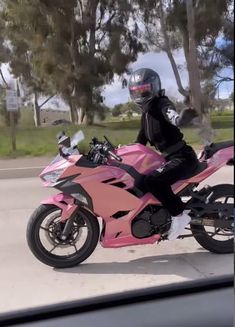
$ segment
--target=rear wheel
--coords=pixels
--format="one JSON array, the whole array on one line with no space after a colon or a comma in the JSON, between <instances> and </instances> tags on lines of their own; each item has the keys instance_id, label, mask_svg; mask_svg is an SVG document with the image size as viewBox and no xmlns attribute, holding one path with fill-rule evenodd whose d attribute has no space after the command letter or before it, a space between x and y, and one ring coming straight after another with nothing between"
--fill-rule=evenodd
<instances>
[{"instance_id":1,"label":"rear wheel","mask_svg":"<svg viewBox=\"0 0 235 327\"><path fill-rule=\"evenodd\" d=\"M213 227L206 226L196 225L191 224L191 230L194 237L201 246L211 252L222 254L232 253L234 250L234 234L233 227L224 229ZM225 184L221 185L217 185L213 187L213 194L210 199L210 203L217 202L234 204L234 186L230 184ZM231 220L231 225L233 226L234 219L234 215L228 216L222 212L218 212L218 219L222 219ZM215 218L210 217L210 213L209 212L206 218L211 219Z\"/></svg>"},{"instance_id":2,"label":"rear wheel","mask_svg":"<svg viewBox=\"0 0 235 327\"><path fill-rule=\"evenodd\" d=\"M99 239L99 224L97 218L87 211L83 209L79 210L70 228L69 235L64 239L61 235L66 222L61 222L61 209L53 205L40 205L35 211L30 218L27 228L27 241L30 249L37 259L47 265L57 268L66 268L75 266L88 258L92 253L96 247Z\"/></svg>"}]
</instances>

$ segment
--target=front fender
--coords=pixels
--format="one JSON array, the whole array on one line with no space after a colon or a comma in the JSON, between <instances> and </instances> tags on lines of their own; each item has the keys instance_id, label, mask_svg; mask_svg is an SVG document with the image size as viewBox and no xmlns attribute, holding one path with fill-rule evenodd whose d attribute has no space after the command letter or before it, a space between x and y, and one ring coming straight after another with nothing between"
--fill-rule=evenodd
<instances>
[{"instance_id":1,"label":"front fender","mask_svg":"<svg viewBox=\"0 0 235 327\"><path fill-rule=\"evenodd\" d=\"M61 219L61 221L65 221L70 218L73 213L77 210L78 206L78 205L73 202L75 201L73 197L61 193L42 201L41 204L50 204L54 205L62 210Z\"/></svg>"}]
</instances>

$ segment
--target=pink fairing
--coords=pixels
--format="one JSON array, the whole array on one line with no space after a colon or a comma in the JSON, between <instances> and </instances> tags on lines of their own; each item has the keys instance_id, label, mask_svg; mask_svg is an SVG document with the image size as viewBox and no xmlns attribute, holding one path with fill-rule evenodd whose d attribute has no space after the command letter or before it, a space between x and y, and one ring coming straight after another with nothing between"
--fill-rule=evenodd
<instances>
[{"instance_id":1,"label":"pink fairing","mask_svg":"<svg viewBox=\"0 0 235 327\"><path fill-rule=\"evenodd\" d=\"M123 146L116 151L117 154L122 157L123 161L123 163L127 164L135 168L139 173L143 174L147 174L154 170L155 169L160 167L164 165L165 164L165 160L159 153L152 149L143 145L139 144L135 144L133 145L129 145Z\"/></svg>"},{"instance_id":2,"label":"pink fairing","mask_svg":"<svg viewBox=\"0 0 235 327\"><path fill-rule=\"evenodd\" d=\"M92 208L87 205L87 210L92 210L95 219L100 216L103 221L103 231L101 237L101 245L104 247L118 247L130 245L151 244L160 240L160 235L156 235L142 239L138 239L133 236L131 230L132 221L147 205L151 204L160 205L159 201L149 193L140 198L130 193L128 190L134 188L134 178L126 171L121 167L111 165L113 161L111 158L108 165L101 165L94 168L88 166L76 164L81 155L69 157L49 166L42 172L41 177L45 174L57 170L61 170L61 179L72 176L72 183L79 184L92 201ZM149 148L139 144L134 144L121 147L115 151L123 159L122 163L132 167L139 173L145 175L159 168L165 164L164 158L157 152ZM217 151L212 158L207 161L208 167L201 173L187 180L179 181L172 186L173 191L177 193L183 189L189 184L193 184L201 182L223 166L233 157L233 146ZM42 202L49 204L53 204L62 210L62 220L69 219L72 214L78 207L74 202L74 194L68 195L60 194ZM117 212L125 212L122 216L117 219L114 217ZM122 183L123 187L117 187L117 183Z\"/></svg>"},{"instance_id":3,"label":"pink fairing","mask_svg":"<svg viewBox=\"0 0 235 327\"><path fill-rule=\"evenodd\" d=\"M226 165L226 164L234 155L234 147L229 147L220 150L213 155L209 160L207 160L208 167L203 171L197 175L194 176L186 180L180 181L171 186L175 193L181 192L180 191L186 186L189 184L195 184L200 183L204 180L206 179L217 171L221 168Z\"/></svg>"},{"instance_id":4,"label":"pink fairing","mask_svg":"<svg viewBox=\"0 0 235 327\"><path fill-rule=\"evenodd\" d=\"M78 207L78 206L74 204L74 198L71 197L61 193L51 197L41 202L41 204L51 204L61 209L61 220L64 221L70 218L71 216L75 211Z\"/></svg>"},{"instance_id":5,"label":"pink fairing","mask_svg":"<svg viewBox=\"0 0 235 327\"><path fill-rule=\"evenodd\" d=\"M47 187L53 187L53 184L50 183L43 180L43 176L52 172L60 170L60 171L64 173L65 177L71 175L71 172L73 172L77 170L73 167L75 167L75 163L83 156L81 155L75 155L65 158L60 158L60 160L54 163L53 162L51 163L46 167L44 169L41 173L40 176L43 181L44 186Z\"/></svg>"},{"instance_id":6,"label":"pink fairing","mask_svg":"<svg viewBox=\"0 0 235 327\"><path fill-rule=\"evenodd\" d=\"M130 245L152 244L160 240L161 236L159 235L154 235L151 237L142 239L138 239L133 236L131 232L131 224L133 219L149 204L160 204L149 192L145 196L140 199L138 205L135 209L131 210L128 214L120 219L114 219L110 217L103 217L105 224L105 232L104 237L101 237L101 245L104 247L120 247Z\"/></svg>"},{"instance_id":7,"label":"pink fairing","mask_svg":"<svg viewBox=\"0 0 235 327\"><path fill-rule=\"evenodd\" d=\"M207 162L208 164L208 168L201 173L187 181L188 182L193 183L191 182L199 183L214 173L222 167L231 159L234 157L234 147L229 147L220 150L213 155Z\"/></svg>"}]
</instances>

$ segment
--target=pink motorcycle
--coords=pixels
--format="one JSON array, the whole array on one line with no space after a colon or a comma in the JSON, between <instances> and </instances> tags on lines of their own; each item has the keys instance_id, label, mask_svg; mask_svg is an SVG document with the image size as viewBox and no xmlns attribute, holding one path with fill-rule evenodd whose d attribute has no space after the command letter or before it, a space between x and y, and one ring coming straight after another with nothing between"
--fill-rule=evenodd
<instances>
[{"instance_id":1,"label":"pink motorcycle","mask_svg":"<svg viewBox=\"0 0 235 327\"><path fill-rule=\"evenodd\" d=\"M125 246L157 243L167 239L167 233L171 224L171 218L169 213L154 196L144 190L143 183L144 176L152 171L161 167L165 162L164 158L156 151L140 144L131 144L115 148L107 138L102 142L95 138L91 142L88 154L79 154L78 143L85 137L81 131L76 134L72 140L63 133L58 136L59 154L42 172L40 176L45 186L57 188L61 193L43 201L30 218L27 229L27 239L29 247L38 260L47 265L58 268L65 268L75 266L87 259L94 251L99 240L102 247L107 248L116 248ZM196 189L202 181L225 165L233 165L234 147L234 140L212 144L204 148L199 157L200 162L194 173L172 185L174 192L182 197L186 204L186 209L190 211L191 221L188 229L190 233L183 234L178 238L194 237L203 248L215 253L233 253L234 202L234 186L229 184L222 184L214 186L206 186L201 189Z\"/></svg>"}]
</instances>

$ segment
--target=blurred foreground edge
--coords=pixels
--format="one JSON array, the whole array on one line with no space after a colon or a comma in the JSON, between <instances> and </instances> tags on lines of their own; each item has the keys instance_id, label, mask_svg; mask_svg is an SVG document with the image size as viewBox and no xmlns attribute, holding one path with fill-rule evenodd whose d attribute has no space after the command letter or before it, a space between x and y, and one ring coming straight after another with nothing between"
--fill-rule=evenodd
<instances>
[{"instance_id":1,"label":"blurred foreground edge","mask_svg":"<svg viewBox=\"0 0 235 327\"><path fill-rule=\"evenodd\" d=\"M67 302L45 306L6 313L0 315L0 326L44 326L51 327L63 325L72 326L91 326L92 322L96 321L96 326L108 326L116 327L124 324L129 327L152 326L174 326L180 326L196 327L200 325L205 326L233 326L233 289L234 279L232 275L225 275L227 276L215 277L183 282L120 293L81 300Z\"/></svg>"}]
</instances>

